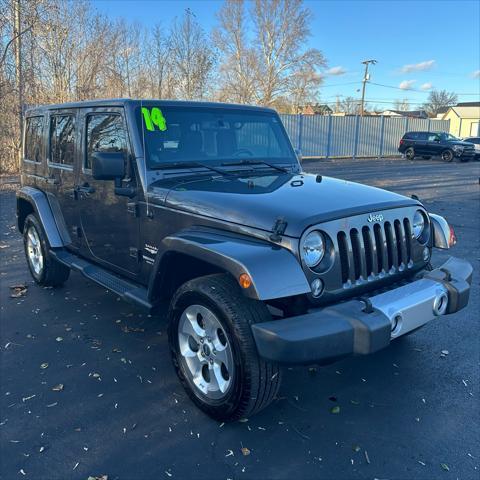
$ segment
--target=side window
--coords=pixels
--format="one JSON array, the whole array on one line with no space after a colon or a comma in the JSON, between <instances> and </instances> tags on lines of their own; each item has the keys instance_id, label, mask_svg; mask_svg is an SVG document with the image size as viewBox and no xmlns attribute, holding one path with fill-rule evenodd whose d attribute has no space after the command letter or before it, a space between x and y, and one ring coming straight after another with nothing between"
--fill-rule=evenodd
<instances>
[{"instance_id":1,"label":"side window","mask_svg":"<svg viewBox=\"0 0 480 480\"><path fill-rule=\"evenodd\" d=\"M440 138L438 134L434 133L430 134L428 134L428 141L432 142L437 141L439 141Z\"/></svg>"},{"instance_id":2,"label":"side window","mask_svg":"<svg viewBox=\"0 0 480 480\"><path fill-rule=\"evenodd\" d=\"M30 117L26 119L25 140L25 146L24 159L36 162L41 162L42 158L43 146L43 116L36 117Z\"/></svg>"},{"instance_id":3,"label":"side window","mask_svg":"<svg viewBox=\"0 0 480 480\"><path fill-rule=\"evenodd\" d=\"M50 118L50 162L56 164L69 166L73 165L74 155L74 116L69 114L70 115L55 115Z\"/></svg>"},{"instance_id":4,"label":"side window","mask_svg":"<svg viewBox=\"0 0 480 480\"><path fill-rule=\"evenodd\" d=\"M122 118L120 114L101 113L103 114L92 114L87 116L86 141L86 146L85 169L91 169L91 155L95 152L125 152L127 143L126 138L126 134Z\"/></svg>"}]
</instances>

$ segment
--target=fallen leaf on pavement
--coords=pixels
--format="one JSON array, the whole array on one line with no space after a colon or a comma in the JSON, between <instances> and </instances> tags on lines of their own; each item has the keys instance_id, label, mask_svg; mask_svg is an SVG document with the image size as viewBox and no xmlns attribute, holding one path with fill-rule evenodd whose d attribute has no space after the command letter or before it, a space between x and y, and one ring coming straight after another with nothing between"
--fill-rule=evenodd
<instances>
[{"instance_id":1,"label":"fallen leaf on pavement","mask_svg":"<svg viewBox=\"0 0 480 480\"><path fill-rule=\"evenodd\" d=\"M249 449L245 447L242 447L241 450L243 455L246 456L250 455L250 453L251 453Z\"/></svg>"},{"instance_id":2,"label":"fallen leaf on pavement","mask_svg":"<svg viewBox=\"0 0 480 480\"><path fill-rule=\"evenodd\" d=\"M89 480L108 480L108 475L103 475L99 476L90 476L86 479Z\"/></svg>"},{"instance_id":3,"label":"fallen leaf on pavement","mask_svg":"<svg viewBox=\"0 0 480 480\"><path fill-rule=\"evenodd\" d=\"M28 287L26 285L20 284L18 285L14 285L10 286L11 291L12 291L10 295L11 298L19 298L25 295L27 291Z\"/></svg>"},{"instance_id":4,"label":"fallen leaf on pavement","mask_svg":"<svg viewBox=\"0 0 480 480\"><path fill-rule=\"evenodd\" d=\"M336 414L340 413L340 408L339 406L336 406L332 407L330 411L332 414Z\"/></svg>"},{"instance_id":5,"label":"fallen leaf on pavement","mask_svg":"<svg viewBox=\"0 0 480 480\"><path fill-rule=\"evenodd\" d=\"M125 325L121 328L124 333L137 332L144 332L144 330L143 328L131 327Z\"/></svg>"},{"instance_id":6,"label":"fallen leaf on pavement","mask_svg":"<svg viewBox=\"0 0 480 480\"><path fill-rule=\"evenodd\" d=\"M45 369L48 368L49 364L47 363L42 363L40 366L41 369Z\"/></svg>"},{"instance_id":7,"label":"fallen leaf on pavement","mask_svg":"<svg viewBox=\"0 0 480 480\"><path fill-rule=\"evenodd\" d=\"M64 385L62 384L58 384L53 387L52 386L52 391L62 391L64 389Z\"/></svg>"},{"instance_id":8,"label":"fallen leaf on pavement","mask_svg":"<svg viewBox=\"0 0 480 480\"><path fill-rule=\"evenodd\" d=\"M449 466L447 464L443 463L441 463L441 468L445 471L450 471Z\"/></svg>"}]
</instances>

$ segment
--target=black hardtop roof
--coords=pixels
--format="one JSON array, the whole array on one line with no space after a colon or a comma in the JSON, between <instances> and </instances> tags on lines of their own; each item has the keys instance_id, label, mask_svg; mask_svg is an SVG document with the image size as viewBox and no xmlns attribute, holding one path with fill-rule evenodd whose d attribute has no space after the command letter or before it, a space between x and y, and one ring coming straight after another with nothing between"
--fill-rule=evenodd
<instances>
[{"instance_id":1,"label":"black hardtop roof","mask_svg":"<svg viewBox=\"0 0 480 480\"><path fill-rule=\"evenodd\" d=\"M27 114L43 111L57 109L89 108L96 107L122 107L127 106L136 107L143 101L143 105L155 105L175 107L185 107L222 108L272 112L276 112L273 109L266 107L238 104L214 102L191 101L171 100L149 99L142 100L138 99L120 98L110 98L106 99L89 100L74 102L70 102L58 104L48 104L31 107L27 109Z\"/></svg>"}]
</instances>

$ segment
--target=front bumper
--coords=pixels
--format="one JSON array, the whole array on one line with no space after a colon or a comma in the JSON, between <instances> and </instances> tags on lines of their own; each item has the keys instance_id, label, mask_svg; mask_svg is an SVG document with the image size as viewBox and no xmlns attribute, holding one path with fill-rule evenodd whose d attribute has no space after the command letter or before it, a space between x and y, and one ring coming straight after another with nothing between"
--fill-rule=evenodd
<instances>
[{"instance_id":1,"label":"front bumper","mask_svg":"<svg viewBox=\"0 0 480 480\"><path fill-rule=\"evenodd\" d=\"M454 313L465 307L468 303L472 273L472 266L466 261L452 257L439 268L424 273L422 278L405 285L381 294L359 300L353 300L329 307L314 310L304 315L254 324L252 330L258 351L260 356L271 361L288 364L308 364L321 363L352 354L369 354L388 346L392 340L420 327L442 315Z\"/></svg>"}]
</instances>

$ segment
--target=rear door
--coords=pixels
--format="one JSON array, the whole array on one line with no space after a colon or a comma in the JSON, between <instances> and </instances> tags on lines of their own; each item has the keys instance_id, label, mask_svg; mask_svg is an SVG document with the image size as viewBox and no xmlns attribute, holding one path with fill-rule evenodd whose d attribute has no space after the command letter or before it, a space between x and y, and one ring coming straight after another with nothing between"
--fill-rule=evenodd
<instances>
[{"instance_id":1,"label":"rear door","mask_svg":"<svg viewBox=\"0 0 480 480\"><path fill-rule=\"evenodd\" d=\"M63 220L72 240L71 247L75 247L78 240L78 230L75 188L75 183L77 172L76 158L78 142L76 138L78 126L77 110L73 109L50 110L48 118L48 147L45 183L45 190L51 194L49 201L53 210L57 212L57 221Z\"/></svg>"},{"instance_id":2,"label":"rear door","mask_svg":"<svg viewBox=\"0 0 480 480\"><path fill-rule=\"evenodd\" d=\"M414 149L416 153L416 154L423 155L421 154L426 154L426 149L427 137L425 133L423 132L413 132L414 138Z\"/></svg>"},{"instance_id":3,"label":"rear door","mask_svg":"<svg viewBox=\"0 0 480 480\"><path fill-rule=\"evenodd\" d=\"M443 142L440 134L438 133L429 133L428 136L428 143L427 141L428 148L428 152L430 155L434 155L436 156L440 155L444 148L444 142Z\"/></svg>"},{"instance_id":4,"label":"rear door","mask_svg":"<svg viewBox=\"0 0 480 480\"><path fill-rule=\"evenodd\" d=\"M107 108L83 109L81 114L82 134L82 165L77 186L79 215L83 236L83 252L95 260L126 274L136 275L139 269L139 222L135 214L134 199L116 193L115 182L110 180L94 180L91 169L92 156L93 152L123 152L127 175L122 181L122 186L136 188L136 183L130 159L131 153L124 115L123 107Z\"/></svg>"}]
</instances>

